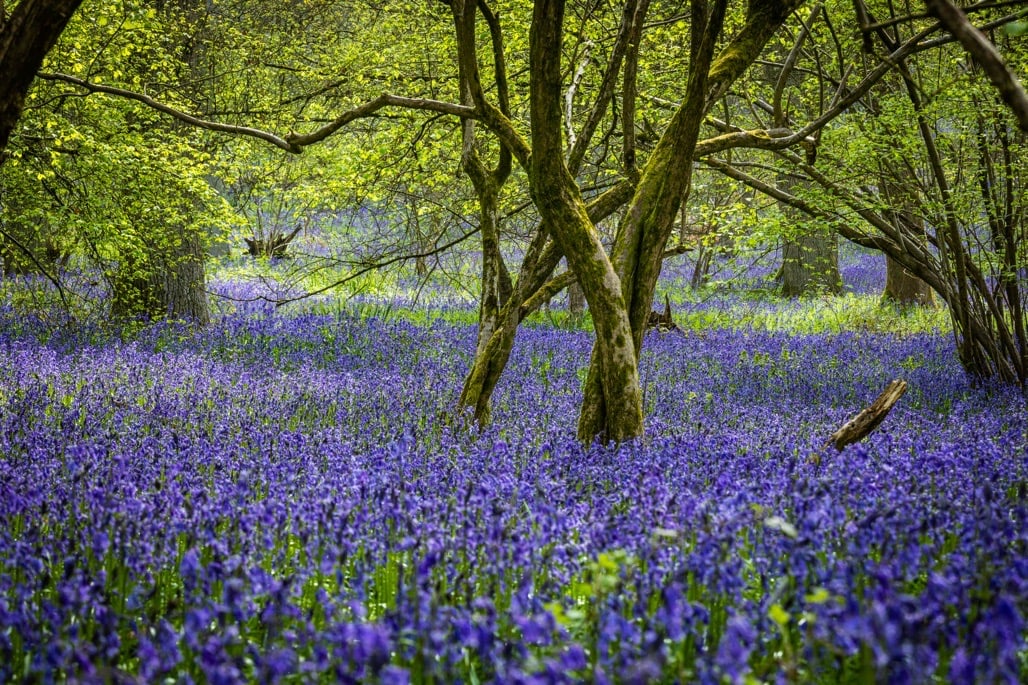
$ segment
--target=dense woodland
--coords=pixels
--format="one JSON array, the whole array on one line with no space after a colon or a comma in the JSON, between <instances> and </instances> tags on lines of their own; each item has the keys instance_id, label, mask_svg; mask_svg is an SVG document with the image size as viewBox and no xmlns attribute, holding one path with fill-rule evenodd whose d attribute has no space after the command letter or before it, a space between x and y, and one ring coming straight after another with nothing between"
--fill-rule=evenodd
<instances>
[{"instance_id":1,"label":"dense woodland","mask_svg":"<svg viewBox=\"0 0 1028 685\"><path fill-rule=\"evenodd\" d=\"M542 547L509 563L533 577L535 591L491 565L480 579L463 579L493 538L463 547L441 604L467 622L445 667L422 662L429 648L387 621L426 596L441 549L393 535L398 525L421 526L430 516L378 481L367 486L411 516L379 520L372 507L346 523L300 524L274 548L292 570L257 581L256 598L311 610L312 596L361 587L365 610L332 599L278 674L275 654L223 647L238 680L294 678L336 639L335 674L366 682L469 680L687 682L702 675L711 682L818 681L1014 682L1028 673L1024 511L1024 394L1028 386L1028 100L1020 80L1028 71L1028 4L1016 1L770 0L478 1L0 0L0 260L4 350L22 355L25 335L77 360L75 368L27 376L11 358L0 367L0 409L35 416L32 397L135 425L158 441L221 440L215 412L222 373L191 368L205 358L243 364L246 373L274 373L283 385L254 389L283 404L234 409L259 423L226 418L227 434L244 436L246 460L273 449L261 441L270 420L297 432L268 439L293 457L329 438L306 430L350 420L334 398L349 381L313 379L311 368L393 362L431 385L409 391L428 408L364 408L373 428L346 447L399 467L425 430L435 437L414 471L435 476L470 457L448 441L489 439L487 477L510 471L551 482L548 468L594 468L562 497L619 497L603 460L614 459L649 483L651 462L674 474L681 425L713 439L695 453L755 459L765 443L747 438L766 402L812 403L776 434L774 456L791 444L793 465L766 478L804 490L781 517L760 497L739 499L776 539L748 541L741 519L718 508L731 489L696 456L688 486L713 508L683 511L665 481L660 508L705 530L698 538L656 518L639 524L678 552L611 546L571 504L567 514L583 542L553 541L512 510L498 516ZM893 379L850 366L849 355L877 347L885 368L919 372L940 394L912 382L913 412L946 415L971 395L995 409L996 427L968 430L994 460L949 463L944 493L975 467L992 474L997 486L952 516L1004 522L989 553L945 579L976 577L947 611L964 617L960 630L897 655L878 653L877 623L837 644L783 598L805 596L809 615L835 626L834 601L873 592L863 579L844 589L821 577L811 585L782 559L805 555L804 498L823 487L824 440ZM718 268L760 257L770 271L755 297L776 307L846 301L839 252L885 260L870 318L924 315L942 323L924 352L897 352L920 334L816 350L775 339L739 343L721 324L677 326L672 301L731 295L746 286ZM186 633L217 621L149 598L146 611L171 619L128 641L80 658L81 678L213 676ZM346 302L389 278L441 306L448 292L468 294L476 310L471 328L393 327L374 316L361 323ZM171 563L176 580L149 579L188 604L215 557L182 524L160 561L110 566L106 542L92 560L133 580ZM760 591L726 588L706 576L699 596L687 592L714 518L731 530L725 559L757 566L772 558ZM369 541L331 582L308 574L323 560L289 555L338 524ZM151 388L154 395L98 395L67 379L103 373L104 365ZM14 637L0 632L0 655L21 660L0 681L47 673L29 638ZM835 501L822 512L844 531L900 515ZM610 622L646 605L659 635L620 633L625 651L604 642ZM943 463L924 426L880 449ZM26 460L39 429L20 414L3 445ZM910 527L931 518L939 495L890 492L867 497L911 497ZM902 579L903 592L945 595L942 575L919 570ZM38 503L7 506L4 516L46 538ZM19 552L2 552L0 596L20 582ZM509 430L546 459L532 466L497 436ZM32 485L16 458L0 459L28 502ZM277 628L238 621L244 639L280 640ZM215 289L211 276L244 275L260 288ZM191 471L175 472L219 490L220 466ZM173 350L187 370L162 377L161 350ZM565 343L538 337L558 308ZM545 416L523 436L513 406ZM878 470L842 458L864 489ZM513 634L531 644L515 659L498 647ZM630 526L607 500L601 508L611 530ZM420 628L448 632L457 624L434 612ZM278 472L261 475L264 491L292 488ZM844 539L825 534L818 548L828 562ZM551 419L575 436L557 445L548 434ZM145 363L121 357L122 345L146 347ZM679 601L708 613L666 616ZM582 609L591 599L613 606L610 616ZM886 613L901 600L890 596L867 601ZM181 634L146 660L166 629ZM958 540L947 536L932 554L949 555ZM391 535L380 550L371 540L383 524ZM350 633L325 638L342 615ZM688 637L695 620L709 627L705 638ZM456 479L476 502L482 486ZM367 472L343 458L338 474ZM954 523L933 519L925 539ZM335 306L336 326L315 318ZM729 366L739 376L709 386ZM531 575L553 562L554 579Z\"/></svg>"}]
</instances>

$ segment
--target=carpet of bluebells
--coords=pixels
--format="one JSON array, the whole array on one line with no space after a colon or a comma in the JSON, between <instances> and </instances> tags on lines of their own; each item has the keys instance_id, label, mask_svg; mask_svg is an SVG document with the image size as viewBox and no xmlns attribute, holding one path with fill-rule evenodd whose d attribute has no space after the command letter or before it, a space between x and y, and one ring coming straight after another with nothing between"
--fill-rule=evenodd
<instances>
[{"instance_id":1,"label":"carpet of bluebells","mask_svg":"<svg viewBox=\"0 0 1028 685\"><path fill-rule=\"evenodd\" d=\"M1016 391L969 387L946 335L798 335L744 330L649 334L641 370L648 416L648 440L615 448L581 447L573 440L579 390L591 343L589 332L525 328L495 399L493 427L474 431L450 415L475 342L473 326L270 310L244 306L202 332L164 325L125 342L37 327L7 311L0 326L0 682L251 682L486 683L636 682L1013 683L1028 681L1028 411ZM875 434L840 453L825 448L826 437L898 376L911 388Z\"/></svg>"}]
</instances>

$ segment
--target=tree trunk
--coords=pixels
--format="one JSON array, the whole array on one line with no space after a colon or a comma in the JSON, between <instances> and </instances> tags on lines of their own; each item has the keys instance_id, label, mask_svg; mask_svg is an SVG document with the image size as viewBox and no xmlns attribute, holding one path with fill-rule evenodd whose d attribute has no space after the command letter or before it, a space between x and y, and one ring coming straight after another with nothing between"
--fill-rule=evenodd
<instances>
[{"instance_id":1,"label":"tree trunk","mask_svg":"<svg viewBox=\"0 0 1028 685\"><path fill-rule=\"evenodd\" d=\"M0 75L0 133L0 165L4 159L3 152L24 108L25 96L46 55L54 45L82 0L21 0L7 19L0 15Z\"/></svg>"},{"instance_id":2,"label":"tree trunk","mask_svg":"<svg viewBox=\"0 0 1028 685\"><path fill-rule=\"evenodd\" d=\"M578 282L574 281L567 287L568 299L568 311L572 322L579 323L583 320L586 310L586 301L584 292Z\"/></svg>"},{"instance_id":3,"label":"tree trunk","mask_svg":"<svg viewBox=\"0 0 1028 685\"><path fill-rule=\"evenodd\" d=\"M838 260L838 236L833 228L810 230L794 240L786 241L783 247L782 280L782 294L787 297L822 294L839 294L842 285Z\"/></svg>"},{"instance_id":4,"label":"tree trunk","mask_svg":"<svg viewBox=\"0 0 1028 685\"><path fill-rule=\"evenodd\" d=\"M206 291L205 268L205 253L203 249L202 238L195 230L182 230L172 250L172 255L163 270L162 282L162 304L168 317L175 320L184 320L202 326L210 324L210 313Z\"/></svg>"},{"instance_id":5,"label":"tree trunk","mask_svg":"<svg viewBox=\"0 0 1028 685\"><path fill-rule=\"evenodd\" d=\"M883 302L890 302L905 306L931 306L935 304L934 292L926 282L911 273L892 258L887 255L886 283L882 298Z\"/></svg>"},{"instance_id":6,"label":"tree trunk","mask_svg":"<svg viewBox=\"0 0 1028 685\"><path fill-rule=\"evenodd\" d=\"M480 231L482 251L481 293L479 311L479 323L476 350L476 355L483 353L492 335L500 325L500 315L502 307L510 297L512 289L510 276L500 251L498 219L498 185L491 176L484 174L475 184L478 191L480 211Z\"/></svg>"},{"instance_id":7,"label":"tree trunk","mask_svg":"<svg viewBox=\"0 0 1028 685\"><path fill-rule=\"evenodd\" d=\"M917 210L918 200L914 194L919 186L910 170L900 165L896 165L890 168L883 167L879 182L881 189L889 205L887 213L893 224L903 233L917 236L917 244L921 247L928 245L923 220L919 218ZM928 284L887 254L886 284L882 297L882 302L893 302L902 306L917 305L929 306L934 305L934 292Z\"/></svg>"},{"instance_id":8,"label":"tree trunk","mask_svg":"<svg viewBox=\"0 0 1028 685\"><path fill-rule=\"evenodd\" d=\"M615 441L642 434L641 398L636 361L667 239L672 229L675 213L691 175L692 157L708 91L717 99L755 59L766 42L800 1L778 0L749 3L746 21L712 66L710 56L720 30L719 20L700 46L707 24L700 20L694 33L692 64L703 61L709 68L692 69L687 99L674 129L664 133L642 176L634 200L616 240L615 269L603 250L592 223L614 211L601 205L626 201L620 194L636 185L630 181L621 184L589 208L592 218L585 214L581 198L561 154L560 51L563 2L541 0L534 7L531 49L532 162L530 176L533 199L544 222L525 258L514 293L500 318L504 321L482 355L477 358L465 384L459 407L474 406L479 417L505 364L524 303L538 301L534 296L564 253L583 290L594 320L597 336L579 422L579 438L588 443L598 438ZM552 233L557 250L543 250L547 235ZM549 264L537 255L556 256Z\"/></svg>"},{"instance_id":9,"label":"tree trunk","mask_svg":"<svg viewBox=\"0 0 1028 685\"><path fill-rule=\"evenodd\" d=\"M722 30L728 0L716 0L709 4L701 0L693 0L691 16L691 57L685 98L649 158L615 241L614 260L621 283L624 302L628 309L635 358L640 352L665 249L681 204L688 192L699 129L708 106L708 95L716 97L755 60L766 42L799 3L794 1L749 3L745 24L714 62L714 51ZM597 328L597 342L594 346L578 427L578 438L585 442L599 437L617 439L609 434L610 415L619 400L609 394L602 339ZM594 322L597 318L597 310L590 301Z\"/></svg>"},{"instance_id":10,"label":"tree trunk","mask_svg":"<svg viewBox=\"0 0 1028 685\"><path fill-rule=\"evenodd\" d=\"M537 0L534 9L530 43L532 165L530 179L532 197L585 293L596 331L596 343L590 372L600 390L598 401L587 397L583 404L579 438L587 442L597 438L618 442L643 435L642 399L632 325L622 290L622 284L589 217L578 188L564 161L561 131L561 57L564 3L559 0ZM581 425L589 426L586 433L581 432Z\"/></svg>"},{"instance_id":11,"label":"tree trunk","mask_svg":"<svg viewBox=\"0 0 1028 685\"><path fill-rule=\"evenodd\" d=\"M162 319L183 320L202 326L210 323L210 314L205 286L204 254L201 236L193 230L184 229L174 238L171 245L150 249L150 253L143 258L130 256L125 257L121 266L111 280L112 293L111 316L117 320L153 321Z\"/></svg>"},{"instance_id":12,"label":"tree trunk","mask_svg":"<svg viewBox=\"0 0 1028 685\"><path fill-rule=\"evenodd\" d=\"M812 227L799 229L783 243L781 278L783 295L787 297L826 294L839 294L842 284L838 261L838 235L832 227ZM802 225L805 221L810 227L810 218L803 212L783 202L779 204L780 210L789 222L795 225ZM776 186L792 195L801 181L788 175L780 175Z\"/></svg>"},{"instance_id":13,"label":"tree trunk","mask_svg":"<svg viewBox=\"0 0 1028 685\"><path fill-rule=\"evenodd\" d=\"M666 244L671 235L681 202L689 186L692 170L692 159L706 105L708 74L717 37L720 33L727 1L717 0L708 16L705 4L697 0L693 2L692 27L692 55L685 102L676 112L668 128L650 155L631 203L619 228L615 243L614 260L628 312L633 361L638 359ZM617 439L610 434L611 414L616 409L618 400L608 392L610 385L604 357L604 341L597 328L597 341L593 349L578 426L578 438L584 442L600 438ZM593 319L597 320L597 312L590 302Z\"/></svg>"},{"instance_id":14,"label":"tree trunk","mask_svg":"<svg viewBox=\"0 0 1028 685\"><path fill-rule=\"evenodd\" d=\"M482 426L489 422L492 393L506 365L515 340L517 329L522 316L521 308L527 297L538 289L559 261L559 255L543 250L549 233L543 226L528 247L522 266L521 275L510 296L503 305L498 318L499 324L483 348L477 354L464 384L458 404L458 410L472 409L477 423Z\"/></svg>"},{"instance_id":15,"label":"tree trunk","mask_svg":"<svg viewBox=\"0 0 1028 685\"><path fill-rule=\"evenodd\" d=\"M549 241L550 231L545 221L538 228L526 251L517 281L499 316L500 323L483 352L477 355L465 381L458 405L458 411L473 408L475 420L481 425L488 423L491 396L509 358L520 321L558 291L558 279L549 280L562 259L562 252L555 242ZM622 183L589 205L589 216L595 223L607 217L630 198L632 183Z\"/></svg>"}]
</instances>

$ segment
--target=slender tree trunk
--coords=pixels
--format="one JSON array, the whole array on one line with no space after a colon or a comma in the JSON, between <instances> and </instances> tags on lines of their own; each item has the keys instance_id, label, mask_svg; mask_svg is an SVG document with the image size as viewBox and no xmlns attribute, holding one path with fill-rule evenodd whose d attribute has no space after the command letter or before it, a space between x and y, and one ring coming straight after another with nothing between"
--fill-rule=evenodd
<instances>
[{"instance_id":1,"label":"slender tree trunk","mask_svg":"<svg viewBox=\"0 0 1028 685\"><path fill-rule=\"evenodd\" d=\"M727 1L716 0L709 14L704 0L695 0L692 4L692 53L686 99L652 152L643 171L633 199L619 228L614 251L614 258L625 304L628 309L633 361L637 363L666 244L671 235L676 217L691 180L692 160L706 104L708 76L717 37L720 33ZM611 395L603 341L598 330L585 387L578 427L579 440L618 439L611 432L612 414L617 410L619 399ZM598 313L590 301L594 322Z\"/></svg>"},{"instance_id":2,"label":"slender tree trunk","mask_svg":"<svg viewBox=\"0 0 1028 685\"><path fill-rule=\"evenodd\" d=\"M548 233L547 227L542 226L529 246L522 265L521 274L510 296L504 303L498 316L498 324L483 348L478 351L471 369L464 383L458 405L458 411L472 408L477 424L484 425L490 421L492 393L506 365L513 347L519 322L525 313L521 309L528 297L540 288L559 262L560 254L555 250L545 250Z\"/></svg>"},{"instance_id":3,"label":"slender tree trunk","mask_svg":"<svg viewBox=\"0 0 1028 685\"><path fill-rule=\"evenodd\" d=\"M476 349L476 355L483 353L492 335L501 324L500 319L501 309L510 296L512 290L511 279L500 250L498 219L498 187L494 180L488 176L483 176L481 186L478 191L480 210L480 231L482 252L481 296L479 310L479 324Z\"/></svg>"},{"instance_id":4,"label":"slender tree trunk","mask_svg":"<svg viewBox=\"0 0 1028 685\"><path fill-rule=\"evenodd\" d=\"M555 241L549 240L550 227L543 221L538 228L526 251L512 294L503 306L499 318L501 325L497 328L482 354L477 355L463 386L457 410L473 409L475 420L481 425L488 423L491 396L509 358L520 321L540 306L561 289L561 277L551 278L564 255ZM635 184L626 181L619 184L602 196L591 202L588 208L590 219L595 223L607 218L630 199Z\"/></svg>"},{"instance_id":5,"label":"slender tree trunk","mask_svg":"<svg viewBox=\"0 0 1028 685\"><path fill-rule=\"evenodd\" d=\"M714 50L722 30L728 0L694 0L691 4L691 57L685 99L648 159L633 199L619 229L615 244L614 261L623 289L623 298L628 308L635 358L640 352L665 249L682 201L687 198L699 129L709 104L708 97L712 92L716 98L756 59L766 42L799 3L788 0L749 4L745 24L715 61ZM619 400L608 393L609 380L605 376L603 341L598 331L585 388L578 430L579 440L590 441L597 438L618 439L610 434L611 416ZM590 307L595 322L597 313L590 300Z\"/></svg>"}]
</instances>

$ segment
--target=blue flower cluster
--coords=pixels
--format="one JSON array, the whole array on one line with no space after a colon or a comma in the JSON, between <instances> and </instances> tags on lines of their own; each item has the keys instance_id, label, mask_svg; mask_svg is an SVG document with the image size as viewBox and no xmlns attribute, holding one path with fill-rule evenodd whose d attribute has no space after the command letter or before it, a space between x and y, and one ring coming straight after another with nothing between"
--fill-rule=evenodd
<instances>
[{"instance_id":1,"label":"blue flower cluster","mask_svg":"<svg viewBox=\"0 0 1028 685\"><path fill-rule=\"evenodd\" d=\"M229 317L200 333L165 326L131 343L87 345L66 336L41 343L26 332L0 334L0 682L447 682L775 682L1018 683L1028 678L1028 420L1023 397L1008 390L976 391L967 386L945 337L854 334L806 337L742 331L648 336L641 369L650 439L616 448L578 447L573 435L581 378L592 340L585 332L525 329L495 399L494 428L475 432L450 415L474 345L474 328L299 314L280 318L253 311ZM912 388L877 432L838 455L825 449L828 435L898 375Z\"/></svg>"}]
</instances>

